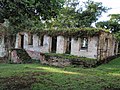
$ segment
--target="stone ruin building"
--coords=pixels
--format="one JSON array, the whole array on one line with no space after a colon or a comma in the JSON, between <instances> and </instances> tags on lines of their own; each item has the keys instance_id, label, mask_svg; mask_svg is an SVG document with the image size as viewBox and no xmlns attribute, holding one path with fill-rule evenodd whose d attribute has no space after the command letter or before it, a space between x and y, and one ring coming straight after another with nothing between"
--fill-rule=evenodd
<instances>
[{"instance_id":1,"label":"stone ruin building","mask_svg":"<svg viewBox=\"0 0 120 90\"><path fill-rule=\"evenodd\" d=\"M101 60L105 59L109 57L117 55L118 51L118 42L111 33L101 30L100 30L92 35L92 36L87 35L87 33L85 30L86 34L84 32L84 35L80 36L79 34L85 31L83 30L79 30L73 35L69 34L69 36L67 36L67 32L63 35L58 32L57 33L57 34L53 36L48 34L47 33L47 32L42 35L41 34L33 33L33 34L26 32L19 32L16 36L15 44L14 48L17 49L25 49L25 50L31 58L39 60L40 58L41 53L53 53L66 54L75 55L75 56L91 58ZM7 50L6 52L4 41L5 43L4 35L0 35L0 57L5 57ZM12 56L14 56L13 54ZM14 57L13 59L15 59Z\"/></svg>"}]
</instances>

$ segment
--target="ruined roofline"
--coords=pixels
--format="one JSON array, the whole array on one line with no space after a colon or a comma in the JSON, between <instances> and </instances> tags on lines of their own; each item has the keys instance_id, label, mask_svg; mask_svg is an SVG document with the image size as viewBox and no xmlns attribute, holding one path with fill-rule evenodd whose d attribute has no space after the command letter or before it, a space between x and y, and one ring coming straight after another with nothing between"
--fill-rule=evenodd
<instances>
[{"instance_id":1,"label":"ruined roofline","mask_svg":"<svg viewBox=\"0 0 120 90\"><path fill-rule=\"evenodd\" d=\"M22 33L27 32L25 33L38 34L40 36L46 35L51 36L59 36L72 37L76 37L87 36L85 37L91 36L89 37L93 36L97 36L101 34L101 32L110 33L109 30L98 28L63 28L59 29L48 29L44 30L46 29L42 30L24 30L23 32L19 32L19 34ZM2 35L6 34L8 30L7 29L4 25L3 27L3 24L0 24L0 35Z\"/></svg>"},{"instance_id":2,"label":"ruined roofline","mask_svg":"<svg viewBox=\"0 0 120 90\"><path fill-rule=\"evenodd\" d=\"M43 30L37 30L27 31L29 30L25 31L25 32L33 34L37 34L43 36L43 35L54 36L59 36L72 37L76 37L87 36L85 37L90 36L97 36L101 34L101 32L110 33L109 30L107 30L99 28L63 28L59 29L55 29Z\"/></svg>"}]
</instances>

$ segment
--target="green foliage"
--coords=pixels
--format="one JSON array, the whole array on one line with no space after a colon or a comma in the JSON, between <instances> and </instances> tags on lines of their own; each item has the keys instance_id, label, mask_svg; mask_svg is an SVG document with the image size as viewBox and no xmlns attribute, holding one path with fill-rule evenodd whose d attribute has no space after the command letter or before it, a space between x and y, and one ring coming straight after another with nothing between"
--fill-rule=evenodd
<instances>
[{"instance_id":1,"label":"green foliage","mask_svg":"<svg viewBox=\"0 0 120 90\"><path fill-rule=\"evenodd\" d=\"M115 34L114 32L114 38L115 36L116 40L120 41L120 32L116 32Z\"/></svg>"},{"instance_id":2,"label":"green foliage","mask_svg":"<svg viewBox=\"0 0 120 90\"><path fill-rule=\"evenodd\" d=\"M41 22L41 20L43 20L51 19L52 16L54 18L59 12L59 10L62 6L64 2L64 0L43 0L45 1L41 0L3 0L1 1L0 2L0 22L4 22L4 19L9 19L7 20L11 23L10 24L9 30L11 30L11 32L16 33L20 31L23 31L25 29L29 29L30 31L31 27L37 26L36 24L42 23ZM40 18L41 16L41 19Z\"/></svg>"},{"instance_id":3,"label":"green foliage","mask_svg":"<svg viewBox=\"0 0 120 90\"><path fill-rule=\"evenodd\" d=\"M0 25L0 32L1 34L5 33L6 30L7 32L7 28L2 25Z\"/></svg>"},{"instance_id":4,"label":"green foliage","mask_svg":"<svg viewBox=\"0 0 120 90\"><path fill-rule=\"evenodd\" d=\"M111 17L110 20L116 22L120 22L120 14L110 14L109 16Z\"/></svg>"},{"instance_id":5,"label":"green foliage","mask_svg":"<svg viewBox=\"0 0 120 90\"><path fill-rule=\"evenodd\" d=\"M65 6L64 3L65 0L27 0L18 0L20 1L12 0L4 0L0 1L0 22L4 22L4 19L6 19L10 22L9 25L9 30L11 34L26 30L29 31L33 31L45 29L60 28L66 28L85 27L90 27L92 23L96 21L98 19L102 12L105 12L109 9L101 5L103 4L89 0L83 4L85 5L84 11L82 6L78 8L78 6L80 3L79 1L75 0L73 0L73 2L70 0L66 1ZM64 8L63 6L64 4Z\"/></svg>"},{"instance_id":6,"label":"green foliage","mask_svg":"<svg viewBox=\"0 0 120 90\"><path fill-rule=\"evenodd\" d=\"M119 32L120 30L120 14L110 14L109 17L110 15L110 20L107 21L103 21L96 23L96 27L97 27L101 28L99 27L104 28L108 29L114 33Z\"/></svg>"},{"instance_id":7,"label":"green foliage","mask_svg":"<svg viewBox=\"0 0 120 90\"><path fill-rule=\"evenodd\" d=\"M42 30L31 31L31 33L38 33L38 35L44 35L55 36L59 36L59 35L67 37L76 37L74 38L85 36L92 36L99 35L101 31L105 32L109 32L109 31L104 29L98 28L62 28L58 29L56 31L56 29Z\"/></svg>"},{"instance_id":8,"label":"green foliage","mask_svg":"<svg viewBox=\"0 0 120 90\"><path fill-rule=\"evenodd\" d=\"M79 13L79 11L76 18L77 20L78 18L78 25L79 27L83 26L81 27L87 27L85 26L90 27L92 23L96 22L103 12L108 12L106 11L110 9L108 8L103 6L101 2L96 2L89 0L86 2L85 3L85 8L87 8L83 11Z\"/></svg>"},{"instance_id":9,"label":"green foliage","mask_svg":"<svg viewBox=\"0 0 120 90\"><path fill-rule=\"evenodd\" d=\"M111 90L109 89L115 90L119 90L120 88L120 58L118 58L112 61L107 64L102 65L96 68L86 69L79 67L72 67L58 68L50 66L45 66L38 64L0 64L0 85L0 89L8 87L5 85L7 85L11 86L7 89L11 90L10 89L10 87L15 87L16 85L17 89L22 89L26 88L29 90L40 90L38 89L47 90L69 90L67 89L76 90L100 90L104 89ZM33 83L29 83L31 80L32 77L32 80L36 80L37 78L37 83L36 81ZM29 85L26 87L18 87L20 85ZM23 80L23 82L20 81ZM11 78L13 79L10 79ZM9 82L11 83L8 83Z\"/></svg>"},{"instance_id":10,"label":"green foliage","mask_svg":"<svg viewBox=\"0 0 120 90\"><path fill-rule=\"evenodd\" d=\"M68 2L66 1L65 7L63 7L60 11L60 13L55 20L54 20L50 23L48 24L50 24L50 28L53 27L63 28L67 28L82 27L91 27L91 24L97 21L100 16L101 16L102 12L105 12L109 9L105 7L101 4L103 3L96 2L89 0L83 3L84 6L80 6L81 2L77 0L70 1L68 0Z\"/></svg>"},{"instance_id":11,"label":"green foliage","mask_svg":"<svg viewBox=\"0 0 120 90\"><path fill-rule=\"evenodd\" d=\"M114 32L115 37L119 40L120 40L120 14L111 14L109 15L110 19L111 20L98 22L96 23L96 27L101 28L109 29L110 32L111 30L113 34Z\"/></svg>"}]
</instances>

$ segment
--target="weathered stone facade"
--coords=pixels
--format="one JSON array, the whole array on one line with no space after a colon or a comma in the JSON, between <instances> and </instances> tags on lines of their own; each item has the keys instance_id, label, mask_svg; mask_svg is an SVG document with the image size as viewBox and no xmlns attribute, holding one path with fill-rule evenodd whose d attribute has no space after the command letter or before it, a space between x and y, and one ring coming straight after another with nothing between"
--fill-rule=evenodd
<instances>
[{"instance_id":1,"label":"weathered stone facade","mask_svg":"<svg viewBox=\"0 0 120 90\"><path fill-rule=\"evenodd\" d=\"M6 55L5 44L4 35L1 35L0 38L0 57L4 57Z\"/></svg>"},{"instance_id":2,"label":"weathered stone facade","mask_svg":"<svg viewBox=\"0 0 120 90\"><path fill-rule=\"evenodd\" d=\"M54 45L56 51L55 52L57 53L64 54L64 53L78 56L83 57L85 57L97 59L102 59L100 60L107 58L107 57L116 55L118 51L118 44L116 40L115 39L112 34L103 32L100 32L102 33L98 36L79 38L81 37L77 38L73 38L73 37L68 38L63 36L57 36L57 38L56 43L57 43L55 47ZM20 38L24 38L24 40L22 44L23 44L23 48L27 51L30 56L35 59L39 59L40 55L40 53L48 53L52 52L52 43L53 45L52 40L53 38L49 36L45 35L44 34L42 42L39 35L33 34L33 37L31 39L33 40L31 45L29 45L29 34L27 33L18 33L16 37L16 44L15 48L22 48L21 41L22 39ZM86 39L86 41L83 41L83 39ZM84 44L84 47L81 46ZM69 52L69 53L67 52L68 50ZM40 44L43 43L42 45ZM86 42L86 47L85 45ZM69 46L69 50L68 48Z\"/></svg>"},{"instance_id":3,"label":"weathered stone facade","mask_svg":"<svg viewBox=\"0 0 120 90\"><path fill-rule=\"evenodd\" d=\"M108 57L112 56L117 55L118 51L118 41L114 38L112 34L108 33L101 32L101 33L99 37L98 45L97 54L97 58L100 60L106 59Z\"/></svg>"},{"instance_id":4,"label":"weathered stone facade","mask_svg":"<svg viewBox=\"0 0 120 90\"><path fill-rule=\"evenodd\" d=\"M48 36L45 35L43 38L43 42L41 42L39 36L38 37L35 33L33 36L33 38L31 38L33 42L31 43L33 44L29 44L29 40L28 42L29 38L29 34L27 33L21 33L23 34L19 33L16 35L16 43L15 48L24 48L33 59L39 59L40 55L40 52L45 53L49 53L51 50L51 44L52 38ZM24 38L24 41L21 41L21 38ZM42 47L41 44L41 43L43 43Z\"/></svg>"},{"instance_id":5,"label":"weathered stone facade","mask_svg":"<svg viewBox=\"0 0 120 90\"><path fill-rule=\"evenodd\" d=\"M63 67L71 65L71 61L69 59L65 59L57 57L51 57L47 58L43 55L41 55L41 63L44 64L54 66Z\"/></svg>"},{"instance_id":6,"label":"weathered stone facade","mask_svg":"<svg viewBox=\"0 0 120 90\"><path fill-rule=\"evenodd\" d=\"M51 52L63 54L69 54L77 56L82 57L92 58L100 60L106 59L107 57L117 55L118 49L118 43L111 33L106 32L102 31L101 32L99 35L92 36L76 37L78 38L70 37L71 36L67 37L61 35L54 37L47 35L46 34L42 36L36 34L32 34L25 32L21 32L16 35L15 49L16 48L20 49L21 48L25 49L31 58L40 60L40 53L51 53ZM0 38L0 57L4 57L6 54L4 40L4 36L1 35Z\"/></svg>"},{"instance_id":7,"label":"weathered stone facade","mask_svg":"<svg viewBox=\"0 0 120 90\"><path fill-rule=\"evenodd\" d=\"M98 40L98 37L94 36L95 37L88 37L88 47L86 49L82 49L81 46L81 38L79 38L76 40L73 38L72 37L71 44L71 53L72 55L76 55L82 57L95 58L97 58L97 46L98 42L97 44Z\"/></svg>"}]
</instances>

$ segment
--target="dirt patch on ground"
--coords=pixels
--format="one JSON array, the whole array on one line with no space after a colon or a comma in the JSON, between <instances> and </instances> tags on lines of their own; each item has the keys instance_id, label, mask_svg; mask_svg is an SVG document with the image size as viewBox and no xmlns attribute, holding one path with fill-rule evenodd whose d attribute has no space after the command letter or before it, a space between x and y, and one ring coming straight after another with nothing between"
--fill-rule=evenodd
<instances>
[{"instance_id":1,"label":"dirt patch on ground","mask_svg":"<svg viewBox=\"0 0 120 90\"><path fill-rule=\"evenodd\" d=\"M21 76L17 76L5 77L7 78L0 77L0 87L4 90L31 90L31 86L32 84L40 82L40 80L36 77L39 76L48 74L50 73L42 72L32 72L34 73L29 72L27 73L26 73Z\"/></svg>"}]
</instances>

